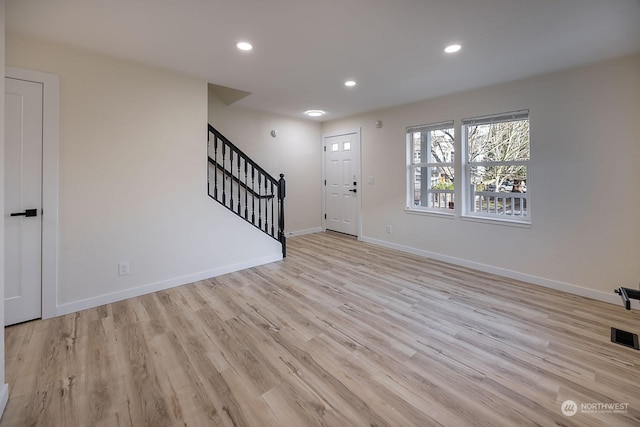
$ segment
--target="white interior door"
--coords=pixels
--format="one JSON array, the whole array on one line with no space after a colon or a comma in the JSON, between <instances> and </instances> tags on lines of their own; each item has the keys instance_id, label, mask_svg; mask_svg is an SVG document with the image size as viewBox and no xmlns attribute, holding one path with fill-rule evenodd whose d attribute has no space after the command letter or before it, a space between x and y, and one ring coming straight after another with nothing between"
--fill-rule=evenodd
<instances>
[{"instance_id":1,"label":"white interior door","mask_svg":"<svg viewBox=\"0 0 640 427\"><path fill-rule=\"evenodd\" d=\"M325 194L326 229L357 236L359 224L359 205L360 155L360 143L359 132L324 137L325 157L325 175L326 179Z\"/></svg>"},{"instance_id":2,"label":"white interior door","mask_svg":"<svg viewBox=\"0 0 640 427\"><path fill-rule=\"evenodd\" d=\"M42 224L41 220L42 198L43 84L9 78L5 78L5 160L4 164L5 192L5 211L4 215L5 237L4 246L5 284L5 326L41 317L42 298L41 281L41 264Z\"/></svg>"}]
</instances>

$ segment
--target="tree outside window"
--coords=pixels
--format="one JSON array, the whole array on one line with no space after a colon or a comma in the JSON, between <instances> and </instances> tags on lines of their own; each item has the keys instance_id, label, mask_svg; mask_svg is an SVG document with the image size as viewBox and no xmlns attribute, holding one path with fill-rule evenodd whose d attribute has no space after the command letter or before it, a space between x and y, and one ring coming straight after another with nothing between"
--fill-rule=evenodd
<instances>
[{"instance_id":1,"label":"tree outside window","mask_svg":"<svg viewBox=\"0 0 640 427\"><path fill-rule=\"evenodd\" d=\"M471 198L466 212L491 216L510 217L528 221L528 199L527 195L528 173L530 158L530 137L528 111L516 112L478 118L462 119L467 152L466 173Z\"/></svg>"}]
</instances>

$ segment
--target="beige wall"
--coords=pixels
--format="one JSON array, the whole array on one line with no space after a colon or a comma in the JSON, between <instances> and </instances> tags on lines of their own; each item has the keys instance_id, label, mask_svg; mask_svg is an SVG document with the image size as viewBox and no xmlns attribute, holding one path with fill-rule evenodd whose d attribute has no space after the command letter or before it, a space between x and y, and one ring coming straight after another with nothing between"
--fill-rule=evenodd
<instances>
[{"instance_id":1,"label":"beige wall","mask_svg":"<svg viewBox=\"0 0 640 427\"><path fill-rule=\"evenodd\" d=\"M367 176L375 176L375 185L362 185L363 238L370 241L598 298L619 301L611 290L621 285L637 287L640 280L640 224L637 213L640 209L640 192L635 188L640 179L640 126L640 55L607 62L374 112L324 123L323 133L362 127L362 175L364 184ZM474 222L457 218L451 219L405 213L406 198L405 127L454 119L459 144L461 118L518 110L530 109L531 147L532 160L528 185L531 199L532 227L523 228ZM386 224L393 225L393 235L385 232ZM375 120L383 120L383 128L376 129Z\"/></svg>"},{"instance_id":2,"label":"beige wall","mask_svg":"<svg viewBox=\"0 0 640 427\"><path fill-rule=\"evenodd\" d=\"M321 230L321 124L314 121L299 119L226 105L211 91L209 91L208 117L210 124L224 135L274 177L284 172L287 183L287 192L285 202L285 230L287 234L297 234ZM277 137L273 138L269 133L274 129L279 131Z\"/></svg>"},{"instance_id":3,"label":"beige wall","mask_svg":"<svg viewBox=\"0 0 640 427\"><path fill-rule=\"evenodd\" d=\"M207 277L272 260L281 255L278 242L259 233L209 198L207 194L206 128L207 118L207 83L202 80L74 49L69 47L7 34L6 60L8 65L56 74L60 76L60 163L58 312L63 313ZM130 276L118 276L117 263L123 261L130 261Z\"/></svg>"}]
</instances>

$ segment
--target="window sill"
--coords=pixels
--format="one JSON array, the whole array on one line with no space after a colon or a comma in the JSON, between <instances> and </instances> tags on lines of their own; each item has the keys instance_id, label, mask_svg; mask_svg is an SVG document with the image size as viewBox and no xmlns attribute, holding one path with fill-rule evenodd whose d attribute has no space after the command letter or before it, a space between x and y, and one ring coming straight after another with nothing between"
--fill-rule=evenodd
<instances>
[{"instance_id":1,"label":"window sill","mask_svg":"<svg viewBox=\"0 0 640 427\"><path fill-rule=\"evenodd\" d=\"M494 217L480 216L467 214L461 216L461 219L465 221L477 222L482 223L495 225L506 226L521 228L531 228L532 226L530 221L513 220L504 218Z\"/></svg>"},{"instance_id":2,"label":"window sill","mask_svg":"<svg viewBox=\"0 0 640 427\"><path fill-rule=\"evenodd\" d=\"M442 211L432 210L414 209L416 208L405 207L405 212L409 214L417 215L432 216L442 218L451 219L455 219L455 214L453 210L444 210Z\"/></svg>"}]
</instances>

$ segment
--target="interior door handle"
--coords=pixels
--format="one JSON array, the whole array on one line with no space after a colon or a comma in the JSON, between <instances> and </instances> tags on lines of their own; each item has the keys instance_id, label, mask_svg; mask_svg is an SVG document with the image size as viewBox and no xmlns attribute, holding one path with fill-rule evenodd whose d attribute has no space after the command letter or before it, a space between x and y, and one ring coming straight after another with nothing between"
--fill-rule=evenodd
<instances>
[{"instance_id":1,"label":"interior door handle","mask_svg":"<svg viewBox=\"0 0 640 427\"><path fill-rule=\"evenodd\" d=\"M19 212L11 213L10 216L13 217L22 216L29 217L33 217L37 216L37 209L28 209L23 212Z\"/></svg>"},{"instance_id":2,"label":"interior door handle","mask_svg":"<svg viewBox=\"0 0 640 427\"><path fill-rule=\"evenodd\" d=\"M350 189L347 191L355 193L358 191L355 189Z\"/></svg>"}]
</instances>

